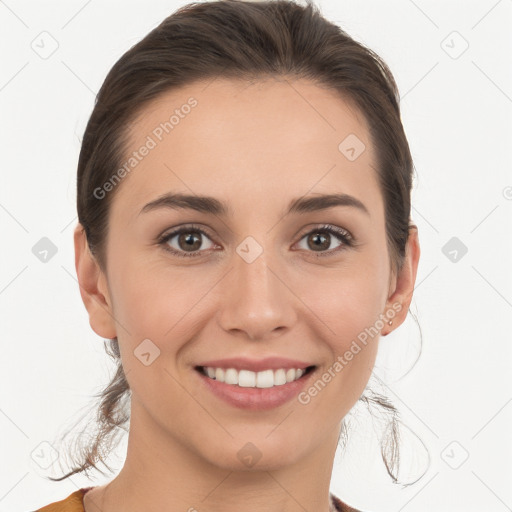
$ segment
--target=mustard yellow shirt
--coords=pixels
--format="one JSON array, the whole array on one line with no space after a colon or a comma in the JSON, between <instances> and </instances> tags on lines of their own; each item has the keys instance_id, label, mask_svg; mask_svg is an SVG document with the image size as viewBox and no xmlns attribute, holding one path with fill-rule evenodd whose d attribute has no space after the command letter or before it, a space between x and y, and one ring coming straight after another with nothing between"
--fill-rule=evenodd
<instances>
[{"instance_id":1,"label":"mustard yellow shirt","mask_svg":"<svg viewBox=\"0 0 512 512\"><path fill-rule=\"evenodd\" d=\"M69 495L68 497L60 501L52 503L39 509L34 512L85 512L83 504L83 498L86 492L87 492L94 487L86 487L78 490ZM337 497L330 492L331 506L331 512L361 512L350 507L344 503Z\"/></svg>"}]
</instances>

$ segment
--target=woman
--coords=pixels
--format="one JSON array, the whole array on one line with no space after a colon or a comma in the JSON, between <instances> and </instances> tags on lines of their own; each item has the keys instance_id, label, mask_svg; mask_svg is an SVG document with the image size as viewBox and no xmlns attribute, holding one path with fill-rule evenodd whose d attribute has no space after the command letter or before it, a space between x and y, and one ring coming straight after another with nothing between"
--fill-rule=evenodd
<instances>
[{"instance_id":1,"label":"woman","mask_svg":"<svg viewBox=\"0 0 512 512\"><path fill-rule=\"evenodd\" d=\"M315 512L355 510L329 492L334 455L344 426L343 419L359 399L371 375L380 339L404 322L411 301L420 251L416 227L409 221L412 161L400 117L397 88L389 69L379 57L320 16L314 5L303 7L289 1L247 2L231 0L187 5L176 12L120 58L106 77L84 135L78 166L78 224L74 233L77 277L93 331L110 341L119 370L102 396L101 433L82 464L60 479L96 466L105 437L128 420L122 413L123 399L130 397L128 453L120 474L106 485L84 488L40 511L130 512L144 510Z\"/></svg>"}]
</instances>

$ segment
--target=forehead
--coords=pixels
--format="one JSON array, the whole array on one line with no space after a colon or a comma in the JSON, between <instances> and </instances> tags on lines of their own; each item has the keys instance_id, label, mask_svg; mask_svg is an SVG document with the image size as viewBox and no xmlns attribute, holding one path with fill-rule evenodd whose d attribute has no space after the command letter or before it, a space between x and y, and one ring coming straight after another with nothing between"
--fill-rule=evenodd
<instances>
[{"instance_id":1,"label":"forehead","mask_svg":"<svg viewBox=\"0 0 512 512\"><path fill-rule=\"evenodd\" d=\"M259 208L268 206L310 193L347 193L360 197L378 194L373 149L365 118L352 104L333 91L304 80L270 79L251 82L216 78L212 80L198 82L164 93L143 108L129 128L129 144L124 165L130 157L135 160L116 191L115 208L126 208L123 215L136 215L145 203L163 193L171 191L217 197L239 210L242 205Z\"/></svg>"}]
</instances>

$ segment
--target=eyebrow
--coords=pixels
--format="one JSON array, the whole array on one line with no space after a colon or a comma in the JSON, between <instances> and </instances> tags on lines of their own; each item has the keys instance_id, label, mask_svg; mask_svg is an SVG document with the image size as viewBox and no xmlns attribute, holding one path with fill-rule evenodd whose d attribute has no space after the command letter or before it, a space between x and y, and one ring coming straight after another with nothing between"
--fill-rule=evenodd
<instances>
[{"instance_id":1,"label":"eyebrow","mask_svg":"<svg viewBox=\"0 0 512 512\"><path fill-rule=\"evenodd\" d=\"M208 214L219 216L232 216L233 214L227 204L213 197L207 196L190 195L179 193L167 193L146 204L139 213L144 213L162 208L175 209L189 209ZM314 196L302 197L292 200L289 205L288 210L285 214L303 214L311 212L320 211L339 206L355 208L368 215L370 214L367 208L359 199L347 194L319 194Z\"/></svg>"}]
</instances>

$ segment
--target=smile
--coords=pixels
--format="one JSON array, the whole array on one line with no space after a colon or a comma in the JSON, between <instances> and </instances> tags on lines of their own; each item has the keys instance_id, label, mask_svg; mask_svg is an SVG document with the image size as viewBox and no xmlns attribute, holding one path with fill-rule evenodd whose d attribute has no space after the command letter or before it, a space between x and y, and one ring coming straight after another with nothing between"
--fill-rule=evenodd
<instances>
[{"instance_id":1,"label":"smile","mask_svg":"<svg viewBox=\"0 0 512 512\"><path fill-rule=\"evenodd\" d=\"M304 375L312 370L315 366L311 366L304 369L299 368L295 369L291 368L269 369L256 372L248 370L238 370L234 368L228 368L202 367L196 367L202 374L213 380L235 386L247 388L270 388L278 386L282 386L288 383L293 382L299 379Z\"/></svg>"}]
</instances>

